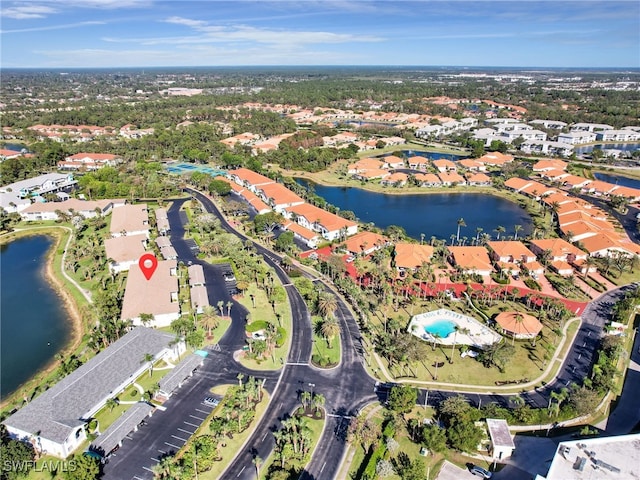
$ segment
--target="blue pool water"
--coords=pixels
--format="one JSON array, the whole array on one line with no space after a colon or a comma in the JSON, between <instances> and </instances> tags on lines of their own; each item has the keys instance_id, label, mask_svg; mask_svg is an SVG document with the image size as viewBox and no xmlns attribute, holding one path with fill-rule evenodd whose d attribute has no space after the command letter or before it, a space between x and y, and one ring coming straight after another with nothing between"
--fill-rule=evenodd
<instances>
[{"instance_id":1,"label":"blue pool water","mask_svg":"<svg viewBox=\"0 0 640 480\"><path fill-rule=\"evenodd\" d=\"M192 172L197 171L201 172L206 173L213 176L224 175L225 171L213 168L205 165L201 165L186 163L178 163L166 166L166 170L170 173L177 174L182 174L188 172Z\"/></svg>"},{"instance_id":2,"label":"blue pool water","mask_svg":"<svg viewBox=\"0 0 640 480\"><path fill-rule=\"evenodd\" d=\"M432 335L437 335L441 338L445 338L455 331L456 324L449 320L438 320L424 327L424 331Z\"/></svg>"}]
</instances>

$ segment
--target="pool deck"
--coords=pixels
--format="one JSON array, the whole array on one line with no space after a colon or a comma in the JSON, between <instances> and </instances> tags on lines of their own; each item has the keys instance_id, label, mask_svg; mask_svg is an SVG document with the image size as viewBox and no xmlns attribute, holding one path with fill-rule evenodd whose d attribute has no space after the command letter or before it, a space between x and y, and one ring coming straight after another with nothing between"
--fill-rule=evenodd
<instances>
[{"instance_id":1,"label":"pool deck","mask_svg":"<svg viewBox=\"0 0 640 480\"><path fill-rule=\"evenodd\" d=\"M435 311L423 313L413 316L408 327L408 332L423 340L430 342L435 342L442 345L453 345L454 341L458 345L468 345L481 348L501 340L502 336L495 332L485 325L471 317L459 313L444 309L440 309ZM448 320L456 324L459 330L468 329L469 333L464 334L460 332L451 334L444 338L435 338L424 330L424 327L438 320ZM418 325L414 332L413 325Z\"/></svg>"}]
</instances>

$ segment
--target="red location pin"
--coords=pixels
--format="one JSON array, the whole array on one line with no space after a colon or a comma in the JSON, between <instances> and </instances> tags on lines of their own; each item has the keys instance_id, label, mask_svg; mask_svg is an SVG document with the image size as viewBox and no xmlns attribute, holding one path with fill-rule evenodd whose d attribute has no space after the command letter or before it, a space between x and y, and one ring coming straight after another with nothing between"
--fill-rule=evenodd
<instances>
[{"instance_id":1,"label":"red location pin","mask_svg":"<svg viewBox=\"0 0 640 480\"><path fill-rule=\"evenodd\" d=\"M143 274L147 280L150 280L158 266L158 261L156 257L151 253L146 253L140 257L138 264Z\"/></svg>"}]
</instances>

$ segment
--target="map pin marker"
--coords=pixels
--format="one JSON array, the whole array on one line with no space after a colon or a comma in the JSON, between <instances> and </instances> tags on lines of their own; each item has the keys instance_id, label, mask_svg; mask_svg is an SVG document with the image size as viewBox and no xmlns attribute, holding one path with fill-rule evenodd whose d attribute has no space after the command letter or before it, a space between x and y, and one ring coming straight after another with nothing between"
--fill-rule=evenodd
<instances>
[{"instance_id":1,"label":"map pin marker","mask_svg":"<svg viewBox=\"0 0 640 480\"><path fill-rule=\"evenodd\" d=\"M150 253L146 253L140 257L138 264L143 274L147 280L150 280L158 266L158 261L154 255Z\"/></svg>"}]
</instances>

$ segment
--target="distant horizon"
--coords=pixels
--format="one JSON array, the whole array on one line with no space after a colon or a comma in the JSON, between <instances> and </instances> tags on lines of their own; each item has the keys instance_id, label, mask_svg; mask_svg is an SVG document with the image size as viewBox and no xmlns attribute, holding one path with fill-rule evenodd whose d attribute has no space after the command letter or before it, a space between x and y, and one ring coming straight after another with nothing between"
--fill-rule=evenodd
<instances>
[{"instance_id":1,"label":"distant horizon","mask_svg":"<svg viewBox=\"0 0 640 480\"><path fill-rule=\"evenodd\" d=\"M24 69L226 67L331 65L336 66L470 66L500 65L504 68L579 68L640 69L640 2L633 0L542 0L538 1L395 0L242 1L210 0L3 0L0 12L2 18L0 67Z\"/></svg>"},{"instance_id":2,"label":"distant horizon","mask_svg":"<svg viewBox=\"0 0 640 480\"><path fill-rule=\"evenodd\" d=\"M22 70L49 71L84 71L129 70L190 70L223 69L227 70L260 69L264 70L273 69L294 69L298 70L313 69L412 69L436 70L441 69L460 71L473 69L482 72L494 70L507 70L519 72L532 71L536 72L553 71L601 71L605 72L626 71L640 73L640 67L616 66L591 67L587 66L563 67L541 66L460 65L381 65L317 64L300 65L294 64L282 64L278 65L214 65L138 66L83 67L3 67L3 71Z\"/></svg>"}]
</instances>

